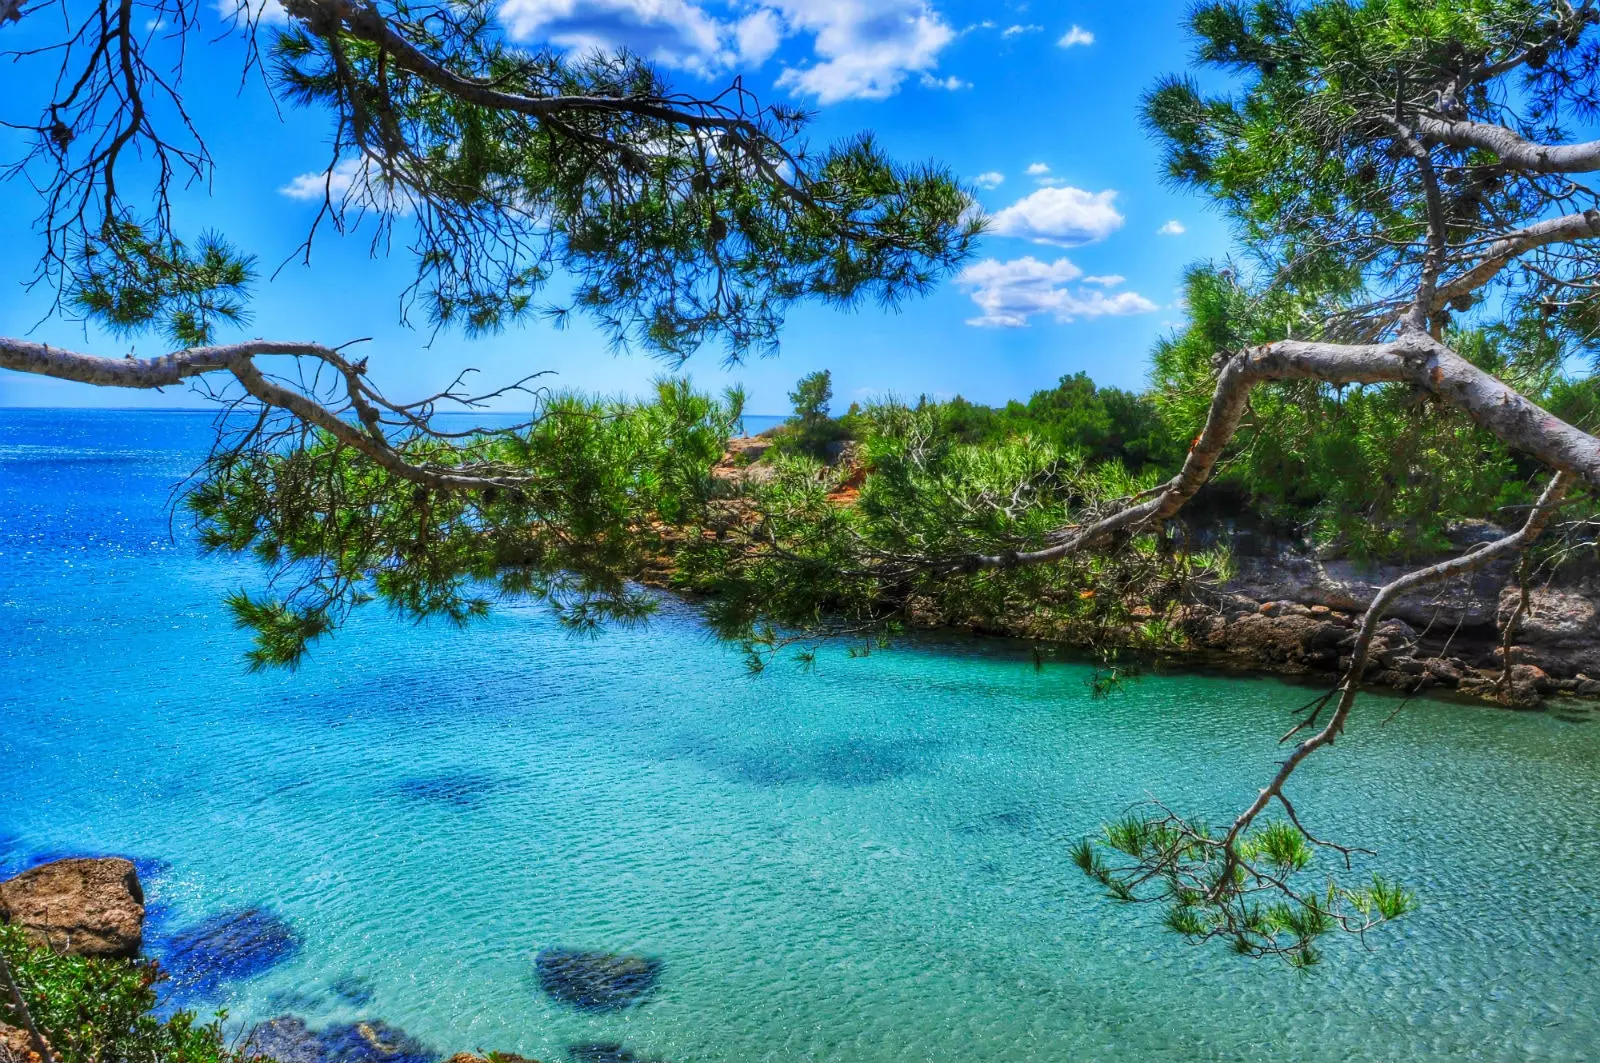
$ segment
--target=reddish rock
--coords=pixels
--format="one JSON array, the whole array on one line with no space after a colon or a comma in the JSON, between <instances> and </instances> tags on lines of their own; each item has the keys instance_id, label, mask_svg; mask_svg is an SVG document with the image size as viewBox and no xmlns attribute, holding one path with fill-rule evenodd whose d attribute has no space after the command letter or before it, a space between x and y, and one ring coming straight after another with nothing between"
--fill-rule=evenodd
<instances>
[{"instance_id":1,"label":"reddish rock","mask_svg":"<svg viewBox=\"0 0 1600 1063\"><path fill-rule=\"evenodd\" d=\"M91 957L136 957L142 945L144 896L133 864L124 858L59 860L27 871L0 884L0 921L22 926L31 942L65 952Z\"/></svg>"},{"instance_id":2,"label":"reddish rock","mask_svg":"<svg viewBox=\"0 0 1600 1063\"><path fill-rule=\"evenodd\" d=\"M35 1050L29 1035L25 1030L0 1023L0 1063L40 1063L41 1058Z\"/></svg>"}]
</instances>

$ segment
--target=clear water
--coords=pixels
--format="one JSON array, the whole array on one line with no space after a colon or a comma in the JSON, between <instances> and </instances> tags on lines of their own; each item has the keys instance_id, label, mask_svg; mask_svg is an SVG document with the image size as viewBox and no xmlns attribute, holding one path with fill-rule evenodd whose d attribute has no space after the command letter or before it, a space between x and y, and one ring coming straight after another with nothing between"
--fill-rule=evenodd
<instances>
[{"instance_id":1,"label":"clear water","mask_svg":"<svg viewBox=\"0 0 1600 1063\"><path fill-rule=\"evenodd\" d=\"M1304 770L1297 803L1322 833L1369 845L1422 896L1422 911L1363 950L1343 945L1309 976L1179 944L1151 926L1154 914L1105 903L1068 863L1067 844L1149 793L1220 818L1243 803L1274 762L1273 738L1304 692L1277 682L1177 675L1152 678L1113 700L1091 701L1080 666L1033 667L1003 645L934 642L856 660L828 652L814 676L781 669L756 682L679 607L645 630L574 642L531 608L509 608L468 634L367 614L297 675L246 676L219 595L259 577L247 564L199 557L181 532L170 540L164 498L206 440L201 416L0 411L0 833L14 860L45 851L118 851L166 863L149 892L172 926L255 904L283 914L305 943L289 961L213 994L238 1026L290 1011L317 1025L381 1017L441 1051L501 1050L557 1061L574 1042L621 1042L641 1057L689 1061L1587 1059L1600 1057L1600 726L1440 703L1415 704L1381 729L1392 702L1372 701L1348 741ZM531 958L547 946L634 951L663 959L663 981L650 1003L616 1014L577 1013L539 993Z\"/></svg>"}]
</instances>

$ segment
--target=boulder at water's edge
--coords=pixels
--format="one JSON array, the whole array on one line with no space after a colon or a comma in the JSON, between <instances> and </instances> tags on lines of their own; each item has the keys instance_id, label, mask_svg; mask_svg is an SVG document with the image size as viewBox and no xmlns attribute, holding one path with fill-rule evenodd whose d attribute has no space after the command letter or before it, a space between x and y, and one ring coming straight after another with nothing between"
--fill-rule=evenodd
<instances>
[{"instance_id":1,"label":"boulder at water's edge","mask_svg":"<svg viewBox=\"0 0 1600 1063\"><path fill-rule=\"evenodd\" d=\"M21 926L33 944L88 957L135 957L142 946L145 911L143 891L133 862L122 858L64 859L30 869L0 884L0 921Z\"/></svg>"}]
</instances>

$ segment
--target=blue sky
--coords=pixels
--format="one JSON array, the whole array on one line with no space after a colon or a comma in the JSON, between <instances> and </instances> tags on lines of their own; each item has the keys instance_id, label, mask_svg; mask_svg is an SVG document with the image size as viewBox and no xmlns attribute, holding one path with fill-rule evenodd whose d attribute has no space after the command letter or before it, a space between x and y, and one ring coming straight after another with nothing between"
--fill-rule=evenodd
<instances>
[{"instance_id":1,"label":"blue sky","mask_svg":"<svg viewBox=\"0 0 1600 1063\"><path fill-rule=\"evenodd\" d=\"M739 74L764 97L798 102L819 111L811 139L821 142L870 128L891 153L905 160L937 159L977 187L993 227L965 275L895 312L806 307L791 315L779 356L726 370L709 350L684 368L701 387L743 384L753 413L783 412L794 379L819 367L833 370L837 405L888 393L1003 402L1082 369L1102 383L1138 388L1145 378L1151 344L1181 319L1176 287L1188 262L1227 254L1227 226L1198 200L1161 183L1156 152L1136 120L1139 97L1160 75L1185 69L1191 47L1181 28L1187 1L982 3L951 0L505 0L500 18L518 40L575 48L624 43L657 59L683 90L710 89ZM335 343L368 336L373 376L396 398L432 391L469 364L489 383L547 369L555 386L610 393L640 394L663 367L643 355L615 356L586 324L559 333L538 322L484 340L401 326L398 298L413 268L402 251L374 257L368 233L320 233L309 268L293 261L267 280L303 239L318 204L294 196L296 178L326 165L330 127L324 114L279 108L256 80L239 87L240 44L226 39L197 48L185 78L189 104L218 164L211 187L187 191L179 200L179 229L218 228L265 266L244 334ZM49 296L23 289L41 245L31 226L39 204L28 187L14 182L0 196L0 238L11 251L0 268L0 329L83 350L146 355L163 351L159 337L111 338L45 315ZM199 405L183 390L161 395L106 391L0 372L0 405ZM18 88L26 69L12 65L0 78ZM0 117L30 120L12 102ZM12 156L21 142L10 134L0 144Z\"/></svg>"}]
</instances>

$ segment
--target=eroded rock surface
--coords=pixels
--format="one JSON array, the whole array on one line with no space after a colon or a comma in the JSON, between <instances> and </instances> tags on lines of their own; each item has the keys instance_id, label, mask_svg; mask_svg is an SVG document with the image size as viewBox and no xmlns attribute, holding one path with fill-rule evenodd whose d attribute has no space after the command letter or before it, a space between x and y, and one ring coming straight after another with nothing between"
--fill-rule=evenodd
<instances>
[{"instance_id":1,"label":"eroded rock surface","mask_svg":"<svg viewBox=\"0 0 1600 1063\"><path fill-rule=\"evenodd\" d=\"M1600 696L1600 577L1580 571L1563 573L1529 589L1527 612L1516 622L1508 669L1503 631L1521 603L1510 562L1500 562L1477 573L1402 597L1389 611L1372 646L1366 679L1405 691L1444 688L1521 707L1534 707L1550 695ZM1347 666L1360 616L1381 587L1421 564L1361 566L1350 560L1325 560L1281 542L1263 551L1236 558L1237 576L1217 595L1199 602L1190 613L1187 624L1191 639L1202 653L1236 666L1291 673L1337 673ZM1498 537L1501 532L1475 525L1465 531L1461 548Z\"/></svg>"},{"instance_id":2,"label":"eroded rock surface","mask_svg":"<svg viewBox=\"0 0 1600 1063\"><path fill-rule=\"evenodd\" d=\"M145 911L143 890L133 862L120 858L65 859L43 864L0 883L0 921L21 926L33 944L94 958L135 957L142 946Z\"/></svg>"},{"instance_id":3,"label":"eroded rock surface","mask_svg":"<svg viewBox=\"0 0 1600 1063\"><path fill-rule=\"evenodd\" d=\"M30 1036L26 1030L0 1023L0 1063L41 1063L41 1058L35 1049Z\"/></svg>"}]
</instances>

